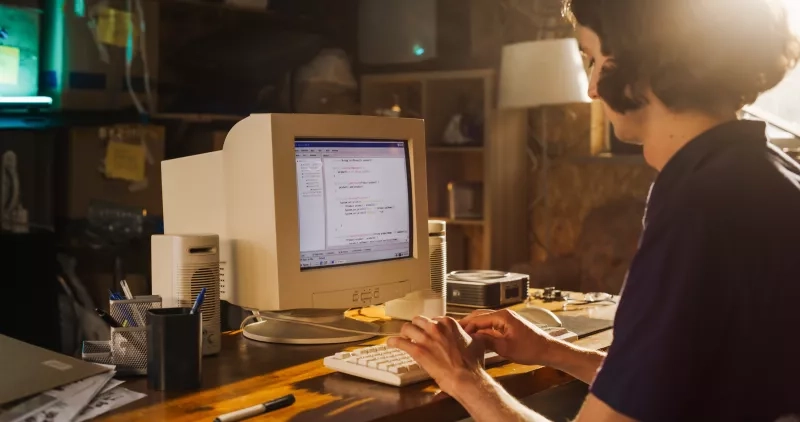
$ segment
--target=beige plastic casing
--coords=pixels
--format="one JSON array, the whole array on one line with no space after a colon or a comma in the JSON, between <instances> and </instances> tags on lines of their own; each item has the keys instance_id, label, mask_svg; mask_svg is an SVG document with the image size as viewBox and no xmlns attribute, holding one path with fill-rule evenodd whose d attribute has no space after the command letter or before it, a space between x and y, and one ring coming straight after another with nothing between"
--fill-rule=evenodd
<instances>
[{"instance_id":1,"label":"beige plastic casing","mask_svg":"<svg viewBox=\"0 0 800 422\"><path fill-rule=\"evenodd\" d=\"M169 235L152 235L151 242L152 293L162 298L162 307L191 307L194 303L196 296L203 287L207 289L201 306L203 331L202 347L204 355L213 355L221 351L221 315L218 284L219 240L217 235L198 234L189 236ZM198 277L197 270L206 271Z\"/></svg>"},{"instance_id":2,"label":"beige plastic casing","mask_svg":"<svg viewBox=\"0 0 800 422\"><path fill-rule=\"evenodd\" d=\"M165 234L217 233L220 237L220 258L225 286L221 298L246 309L279 310L312 308L338 309L371 305L402 297L411 292L430 288L428 243L426 167L424 125L423 120L365 116L278 114L254 114L237 123L228 134L222 151L161 162ZM412 196L413 240L411 257L395 260L301 271L298 220L298 208L294 142L296 138L387 140L408 141Z\"/></svg>"}]
</instances>

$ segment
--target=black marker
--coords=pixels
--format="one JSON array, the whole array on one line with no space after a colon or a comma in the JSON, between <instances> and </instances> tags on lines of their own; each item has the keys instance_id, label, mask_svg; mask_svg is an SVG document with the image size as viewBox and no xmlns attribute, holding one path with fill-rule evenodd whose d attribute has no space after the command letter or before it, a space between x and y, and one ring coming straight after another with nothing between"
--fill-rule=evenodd
<instances>
[{"instance_id":1,"label":"black marker","mask_svg":"<svg viewBox=\"0 0 800 422\"><path fill-rule=\"evenodd\" d=\"M105 321L108 325L115 328L119 328L122 327L113 317L104 311L98 308L95 308L95 311L99 317Z\"/></svg>"},{"instance_id":2,"label":"black marker","mask_svg":"<svg viewBox=\"0 0 800 422\"><path fill-rule=\"evenodd\" d=\"M266 413L292 405L295 401L295 397L291 394L290 394L283 397L261 404L222 415L214 419L214 422L234 422Z\"/></svg>"}]
</instances>

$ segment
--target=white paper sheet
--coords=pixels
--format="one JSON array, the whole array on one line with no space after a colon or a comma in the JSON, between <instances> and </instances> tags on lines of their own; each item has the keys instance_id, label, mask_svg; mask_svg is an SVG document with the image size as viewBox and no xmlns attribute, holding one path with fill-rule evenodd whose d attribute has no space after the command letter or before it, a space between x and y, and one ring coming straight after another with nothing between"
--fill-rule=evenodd
<instances>
[{"instance_id":1,"label":"white paper sheet","mask_svg":"<svg viewBox=\"0 0 800 422\"><path fill-rule=\"evenodd\" d=\"M122 387L117 387L99 395L81 412L75 420L75 422L82 422L99 416L105 413L147 396L145 394L132 391Z\"/></svg>"},{"instance_id":2,"label":"white paper sheet","mask_svg":"<svg viewBox=\"0 0 800 422\"><path fill-rule=\"evenodd\" d=\"M0 407L0 422L17 422L24 421L28 418L57 403L58 399L50 395L43 393L30 398Z\"/></svg>"},{"instance_id":3,"label":"white paper sheet","mask_svg":"<svg viewBox=\"0 0 800 422\"><path fill-rule=\"evenodd\" d=\"M56 404L45 409L41 412L32 417L24 419L24 422L71 422L100 392L108 383L114 375L116 371L110 371L49 391L47 394L54 396L59 400Z\"/></svg>"},{"instance_id":4,"label":"white paper sheet","mask_svg":"<svg viewBox=\"0 0 800 422\"><path fill-rule=\"evenodd\" d=\"M100 392L99 394L105 393L106 392L124 383L125 382L121 380L111 379L103 388Z\"/></svg>"}]
</instances>

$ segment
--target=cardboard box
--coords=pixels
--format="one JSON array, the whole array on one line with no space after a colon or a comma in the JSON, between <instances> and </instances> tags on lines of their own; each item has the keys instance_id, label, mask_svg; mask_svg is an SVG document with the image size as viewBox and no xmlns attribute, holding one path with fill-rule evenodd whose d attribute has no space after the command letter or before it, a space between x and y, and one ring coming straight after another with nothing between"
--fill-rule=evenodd
<instances>
[{"instance_id":1,"label":"cardboard box","mask_svg":"<svg viewBox=\"0 0 800 422\"><path fill-rule=\"evenodd\" d=\"M71 129L69 135L66 183L66 205L65 216L69 219L85 219L92 202L97 201L140 208L150 215L162 215L161 176L161 162L164 158L165 131L163 126L147 125L116 125L101 127L81 127Z\"/></svg>"},{"instance_id":2,"label":"cardboard box","mask_svg":"<svg viewBox=\"0 0 800 422\"><path fill-rule=\"evenodd\" d=\"M125 0L44 0L45 10L43 28L42 77L39 83L42 95L52 96L54 108L69 110L112 110L132 107L133 103L126 81L126 47L128 43L128 27L133 31L133 59L131 63L131 86L146 109L147 102L144 86L144 57L146 56L149 81L153 98L152 111L157 111L157 89L159 62L159 2L148 0L140 0L144 14L138 13L137 0L132 0L132 11L128 10ZM142 38L139 26L143 16L146 29Z\"/></svg>"}]
</instances>

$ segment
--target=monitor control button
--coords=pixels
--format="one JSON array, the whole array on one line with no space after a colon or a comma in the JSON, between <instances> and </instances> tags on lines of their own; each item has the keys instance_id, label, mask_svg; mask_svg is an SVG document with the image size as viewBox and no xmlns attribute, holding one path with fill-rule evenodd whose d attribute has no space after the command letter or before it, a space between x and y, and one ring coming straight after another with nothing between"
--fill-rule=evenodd
<instances>
[{"instance_id":1,"label":"monitor control button","mask_svg":"<svg viewBox=\"0 0 800 422\"><path fill-rule=\"evenodd\" d=\"M357 292L353 294L352 300L355 302L359 301L359 293Z\"/></svg>"},{"instance_id":2,"label":"monitor control button","mask_svg":"<svg viewBox=\"0 0 800 422\"><path fill-rule=\"evenodd\" d=\"M360 297L362 301L364 300L368 300L372 298L371 292L364 292L366 293L362 293Z\"/></svg>"},{"instance_id":3,"label":"monitor control button","mask_svg":"<svg viewBox=\"0 0 800 422\"><path fill-rule=\"evenodd\" d=\"M379 290L377 289L376 288L373 292L373 298L377 299L378 297L379 299Z\"/></svg>"}]
</instances>

